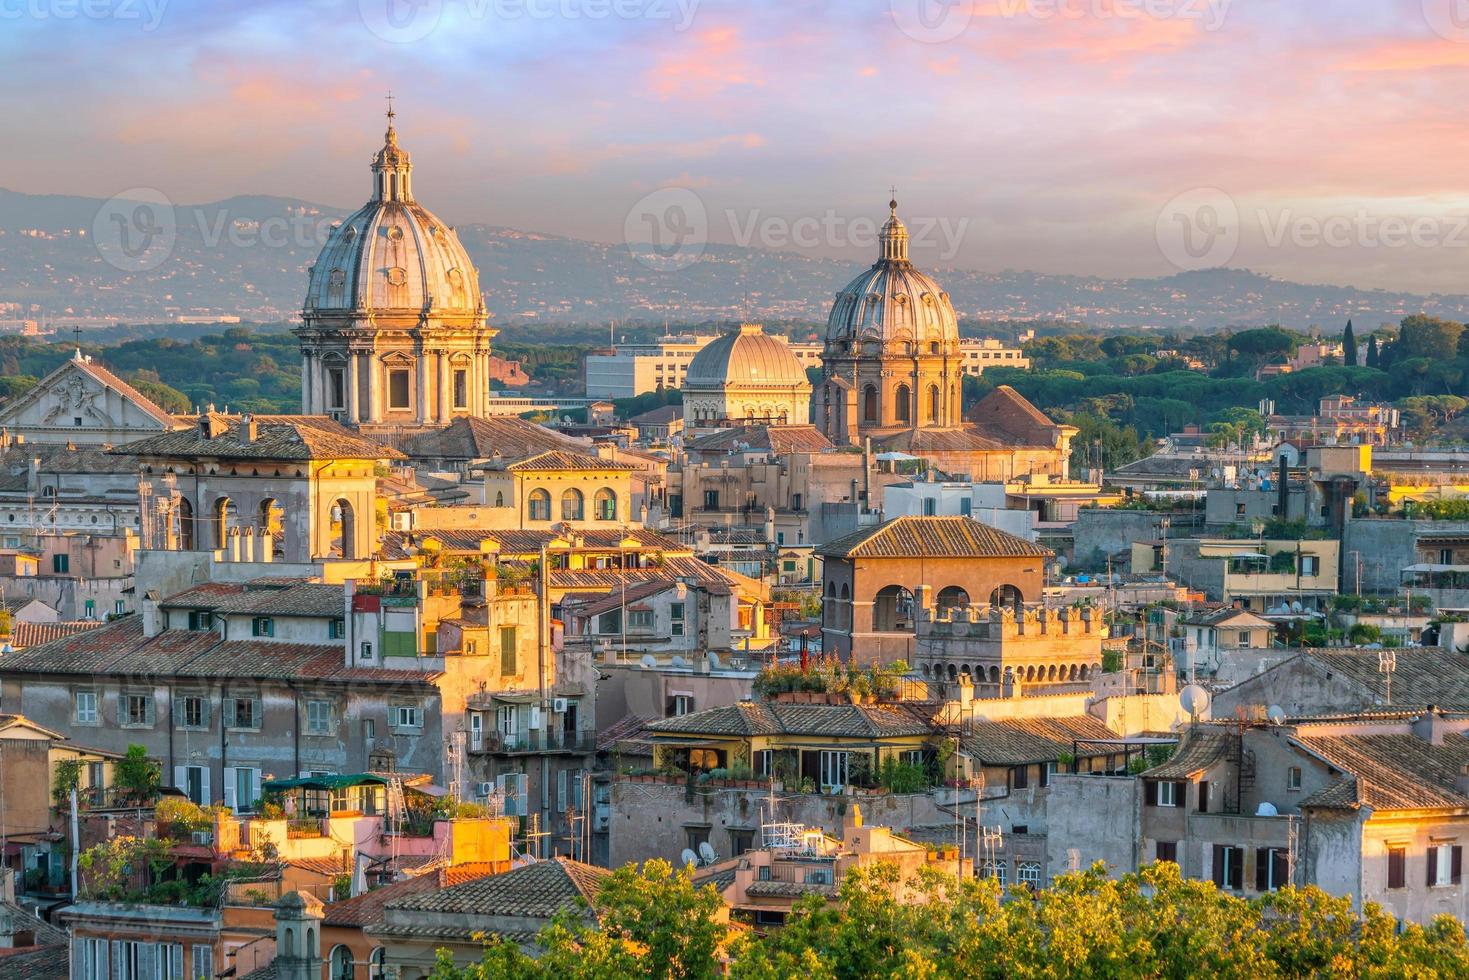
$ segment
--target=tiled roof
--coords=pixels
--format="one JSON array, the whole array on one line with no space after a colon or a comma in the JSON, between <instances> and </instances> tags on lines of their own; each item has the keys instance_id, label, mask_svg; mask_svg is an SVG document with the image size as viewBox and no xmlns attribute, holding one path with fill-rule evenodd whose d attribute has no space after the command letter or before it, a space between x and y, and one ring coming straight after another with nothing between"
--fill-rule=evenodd
<instances>
[{"instance_id":1,"label":"tiled roof","mask_svg":"<svg viewBox=\"0 0 1469 980\"><path fill-rule=\"evenodd\" d=\"M83 620L81 621L66 621L49 623L17 622L13 624L11 643L14 649L22 649L100 627L103 623L98 620Z\"/></svg>"},{"instance_id":2,"label":"tiled roof","mask_svg":"<svg viewBox=\"0 0 1469 980\"><path fill-rule=\"evenodd\" d=\"M1244 609L1226 607L1207 614L1186 619L1182 622L1187 625L1210 626L1215 627L1236 622L1241 625L1253 627L1272 627L1271 623Z\"/></svg>"},{"instance_id":3,"label":"tiled roof","mask_svg":"<svg viewBox=\"0 0 1469 980\"><path fill-rule=\"evenodd\" d=\"M596 600L569 603L563 598L562 605L563 609L575 615L589 617L620 608L625 603L630 603L654 596L678 586L678 582L674 579L661 577L634 584L624 591L620 590L597 596Z\"/></svg>"},{"instance_id":4,"label":"tiled roof","mask_svg":"<svg viewBox=\"0 0 1469 980\"><path fill-rule=\"evenodd\" d=\"M257 640L221 640L215 631L164 630L152 638L143 636L141 616L129 616L102 627L0 657L0 674L31 673L67 674L124 674L141 677L158 676L276 679L317 679L326 681L385 683L409 685L425 681L435 675L419 671L344 666L344 648L339 644L304 644Z\"/></svg>"},{"instance_id":5,"label":"tiled roof","mask_svg":"<svg viewBox=\"0 0 1469 980\"><path fill-rule=\"evenodd\" d=\"M686 447L689 451L699 452L762 451L780 454L797 452L818 453L833 449L832 443L813 425L736 425L701 436L688 443Z\"/></svg>"},{"instance_id":6,"label":"tiled roof","mask_svg":"<svg viewBox=\"0 0 1469 980\"><path fill-rule=\"evenodd\" d=\"M9 980L66 980L70 976L68 953L64 937L61 943L13 951L0 949L0 975Z\"/></svg>"},{"instance_id":7,"label":"tiled roof","mask_svg":"<svg viewBox=\"0 0 1469 980\"><path fill-rule=\"evenodd\" d=\"M1052 446L1057 425L1014 389L1002 384L980 401L970 413L970 418L983 432L1015 445Z\"/></svg>"},{"instance_id":8,"label":"tiled roof","mask_svg":"<svg viewBox=\"0 0 1469 980\"><path fill-rule=\"evenodd\" d=\"M1469 655L1436 647L1402 648L1397 651L1392 679L1392 702L1395 707L1435 705L1448 710L1469 711ZM1304 655L1335 674L1347 676L1363 689L1363 707L1374 705L1381 697L1383 682L1377 650L1349 649L1312 649Z\"/></svg>"},{"instance_id":9,"label":"tiled roof","mask_svg":"<svg viewBox=\"0 0 1469 980\"><path fill-rule=\"evenodd\" d=\"M755 898L766 897L783 897L796 898L809 894L832 896L837 894L837 886L813 883L768 880L751 882L746 888L746 896Z\"/></svg>"},{"instance_id":10,"label":"tiled roof","mask_svg":"<svg viewBox=\"0 0 1469 980\"><path fill-rule=\"evenodd\" d=\"M516 472L529 471L629 471L636 468L628 464L602 459L596 456L561 450L554 450L524 458L504 466L503 469Z\"/></svg>"},{"instance_id":11,"label":"tiled roof","mask_svg":"<svg viewBox=\"0 0 1469 980\"><path fill-rule=\"evenodd\" d=\"M982 452L1002 452L1015 448L1010 444L983 434L971 424L945 428L910 428L873 438L872 447L874 451L898 451L918 455L944 453Z\"/></svg>"},{"instance_id":12,"label":"tiled roof","mask_svg":"<svg viewBox=\"0 0 1469 980\"><path fill-rule=\"evenodd\" d=\"M579 900L592 904L603 881L611 874L609 870L561 858L535 862L500 874L487 876L468 883L391 900L384 904L386 909L447 914L550 918L563 909L576 907ZM466 932L475 927L464 925Z\"/></svg>"},{"instance_id":13,"label":"tiled roof","mask_svg":"<svg viewBox=\"0 0 1469 980\"><path fill-rule=\"evenodd\" d=\"M665 425L682 418L682 405L664 405L632 417L628 421L635 425Z\"/></svg>"},{"instance_id":14,"label":"tiled roof","mask_svg":"<svg viewBox=\"0 0 1469 980\"><path fill-rule=\"evenodd\" d=\"M764 701L748 701L657 721L647 726L650 732L662 734L749 736L782 734L856 738L877 738L928 735L934 730L933 726L898 708L881 705L834 705L798 704Z\"/></svg>"},{"instance_id":15,"label":"tiled roof","mask_svg":"<svg viewBox=\"0 0 1469 980\"><path fill-rule=\"evenodd\" d=\"M127 444L115 451L141 457L179 457L233 460L292 461L343 459L376 460L400 459L403 455L385 446L357 436L328 418L312 416L255 416L256 436L252 442L244 439L242 417L213 414L208 417L221 431L212 438L206 437L199 423L177 431L160 434Z\"/></svg>"},{"instance_id":16,"label":"tiled roof","mask_svg":"<svg viewBox=\"0 0 1469 980\"><path fill-rule=\"evenodd\" d=\"M683 554L693 554L690 546L646 528L575 529L560 524L545 530L494 529L465 529L423 530L412 532L388 531L383 534L383 553L385 557L407 557L407 547L428 538L436 540L447 553L480 554L482 541L492 541L499 545L499 553L502 558L521 556L529 559L537 557L540 549L557 539L578 540L584 550L615 552L621 550L621 542L630 539L636 541L639 550Z\"/></svg>"},{"instance_id":17,"label":"tiled roof","mask_svg":"<svg viewBox=\"0 0 1469 980\"><path fill-rule=\"evenodd\" d=\"M989 765L1017 765L1053 761L1064 753L1071 753L1077 742L1092 739L1114 740L1119 736L1096 719L1085 715L1052 718L1025 718L977 721L965 727L960 739L961 748L974 759ZM1109 750L1080 745L1076 750L1079 756L1106 754Z\"/></svg>"},{"instance_id":18,"label":"tiled roof","mask_svg":"<svg viewBox=\"0 0 1469 980\"><path fill-rule=\"evenodd\" d=\"M366 927L381 921L384 907L390 902L424 892L437 890L440 886L438 876L432 872L388 884L349 899L329 904L325 907L323 925L356 928Z\"/></svg>"},{"instance_id":19,"label":"tiled roof","mask_svg":"<svg viewBox=\"0 0 1469 980\"><path fill-rule=\"evenodd\" d=\"M1185 779L1212 767L1228 758L1234 736L1228 733L1200 728L1186 735L1174 755L1164 762L1145 771L1143 775L1151 778L1168 779Z\"/></svg>"},{"instance_id":20,"label":"tiled roof","mask_svg":"<svg viewBox=\"0 0 1469 980\"><path fill-rule=\"evenodd\" d=\"M346 866L341 858L313 857L288 859L286 863L293 868L303 870L311 873L330 877L350 871L350 867Z\"/></svg>"},{"instance_id":21,"label":"tiled roof","mask_svg":"<svg viewBox=\"0 0 1469 980\"><path fill-rule=\"evenodd\" d=\"M630 738L642 732L649 720L630 713L611 725L598 730L596 737L596 748L598 752L609 751L624 739Z\"/></svg>"},{"instance_id":22,"label":"tiled roof","mask_svg":"<svg viewBox=\"0 0 1469 980\"><path fill-rule=\"evenodd\" d=\"M213 610L220 603L245 591L246 585L242 583L206 582L165 598L160 603L161 608L206 609Z\"/></svg>"},{"instance_id":23,"label":"tiled roof","mask_svg":"<svg viewBox=\"0 0 1469 980\"><path fill-rule=\"evenodd\" d=\"M0 493L26 494L28 487L28 474L31 459L40 459L39 472L47 477L62 474L136 474L139 464L135 457L113 453L99 447L52 445L25 443L11 448L0 454ZM63 489L61 500L73 499Z\"/></svg>"},{"instance_id":24,"label":"tiled roof","mask_svg":"<svg viewBox=\"0 0 1469 980\"><path fill-rule=\"evenodd\" d=\"M1469 798L1455 790L1455 781L1469 760L1469 738L1456 733L1445 733L1442 744L1437 746L1413 734L1387 734L1324 736L1301 735L1298 731L1292 741L1350 775L1355 790L1337 784L1308 798L1312 806L1369 806L1376 810L1469 807Z\"/></svg>"},{"instance_id":25,"label":"tiled roof","mask_svg":"<svg viewBox=\"0 0 1469 980\"><path fill-rule=\"evenodd\" d=\"M221 613L247 613L272 616L339 617L344 616L345 598L343 587L338 584L304 583L282 588L248 588L240 594L223 598L213 608Z\"/></svg>"},{"instance_id":26,"label":"tiled roof","mask_svg":"<svg viewBox=\"0 0 1469 980\"><path fill-rule=\"evenodd\" d=\"M0 901L0 911L15 917L18 927L23 923L23 927L32 931L35 937L35 946L50 946L63 945L68 942L68 934L66 930L36 916L28 909L14 902ZM4 967L0 967L0 976L11 976Z\"/></svg>"},{"instance_id":27,"label":"tiled roof","mask_svg":"<svg viewBox=\"0 0 1469 980\"><path fill-rule=\"evenodd\" d=\"M818 555L841 558L870 557L945 557L962 558L985 557L1051 557L1053 552L1024 539L963 516L910 516L899 517L824 544L816 549Z\"/></svg>"},{"instance_id":28,"label":"tiled roof","mask_svg":"<svg viewBox=\"0 0 1469 980\"><path fill-rule=\"evenodd\" d=\"M398 447L411 458L476 460L489 459L498 454L505 458L515 459L553 450L585 451L590 445L587 441L567 436L545 427L516 417L467 417L457 419L444 428L424 432L403 440Z\"/></svg>"}]
</instances>

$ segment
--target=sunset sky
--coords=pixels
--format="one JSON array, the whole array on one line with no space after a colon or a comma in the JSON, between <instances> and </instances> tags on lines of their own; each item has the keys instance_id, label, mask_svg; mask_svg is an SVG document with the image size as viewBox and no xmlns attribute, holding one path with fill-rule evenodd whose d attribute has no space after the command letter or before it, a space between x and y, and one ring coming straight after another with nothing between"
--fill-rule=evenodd
<instances>
[{"instance_id":1,"label":"sunset sky","mask_svg":"<svg viewBox=\"0 0 1469 980\"><path fill-rule=\"evenodd\" d=\"M1238 242L1227 263L1296 280L1469 293L1469 2L1456 0L688 0L75 0L103 16L66 16L66 0L0 0L0 61L9 70L0 105L8 137L0 185L16 191L109 196L129 187L156 188L178 204L263 192L355 207L368 196L367 160L381 141L385 92L396 94L401 143L414 154L417 196L444 218L617 242L637 201L665 186L692 189L706 212L709 238L729 243L756 218L777 229L794 219L836 217L815 243L751 242L855 258L868 253L842 229L847 219L881 219L891 184L908 219L945 218L962 233L951 256L939 233L914 256L927 264L1104 275L1165 275L1177 269L1159 229L1174 226L1168 202L1199 187L1238 212ZM1418 219L1406 244L1392 233Z\"/></svg>"}]
</instances>

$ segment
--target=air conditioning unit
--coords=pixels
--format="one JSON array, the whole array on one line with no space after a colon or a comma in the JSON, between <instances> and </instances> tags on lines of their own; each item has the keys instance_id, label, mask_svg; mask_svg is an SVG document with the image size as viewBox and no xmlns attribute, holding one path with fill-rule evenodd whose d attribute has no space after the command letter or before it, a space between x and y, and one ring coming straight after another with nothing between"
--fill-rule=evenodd
<instances>
[{"instance_id":1,"label":"air conditioning unit","mask_svg":"<svg viewBox=\"0 0 1469 980\"><path fill-rule=\"evenodd\" d=\"M487 781L479 783L479 795L487 798L494 795L496 786L494 782Z\"/></svg>"},{"instance_id":2,"label":"air conditioning unit","mask_svg":"<svg viewBox=\"0 0 1469 980\"><path fill-rule=\"evenodd\" d=\"M554 698L552 702L552 709L553 713L563 714L567 711L568 701L566 698Z\"/></svg>"},{"instance_id":3,"label":"air conditioning unit","mask_svg":"<svg viewBox=\"0 0 1469 980\"><path fill-rule=\"evenodd\" d=\"M529 712L528 730L540 730L542 727L541 706L531 706Z\"/></svg>"},{"instance_id":4,"label":"air conditioning unit","mask_svg":"<svg viewBox=\"0 0 1469 980\"><path fill-rule=\"evenodd\" d=\"M412 512L396 512L391 515L392 529L400 531L407 531L412 530Z\"/></svg>"},{"instance_id":5,"label":"air conditioning unit","mask_svg":"<svg viewBox=\"0 0 1469 980\"><path fill-rule=\"evenodd\" d=\"M212 843L212 831L201 831L197 830L192 832L192 840L195 845L207 846Z\"/></svg>"}]
</instances>

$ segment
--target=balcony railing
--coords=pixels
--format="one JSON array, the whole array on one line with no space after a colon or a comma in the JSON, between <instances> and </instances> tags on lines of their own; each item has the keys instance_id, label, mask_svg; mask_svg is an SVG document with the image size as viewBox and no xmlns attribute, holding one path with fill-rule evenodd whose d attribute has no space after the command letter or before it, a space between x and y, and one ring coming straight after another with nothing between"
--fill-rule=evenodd
<instances>
[{"instance_id":1,"label":"balcony railing","mask_svg":"<svg viewBox=\"0 0 1469 980\"><path fill-rule=\"evenodd\" d=\"M583 753L595 751L596 743L595 734L586 732L567 733L557 730L548 732L537 731L508 734L496 732L482 732L477 740L472 732L469 742L469 751L493 754L523 754L549 752Z\"/></svg>"}]
</instances>

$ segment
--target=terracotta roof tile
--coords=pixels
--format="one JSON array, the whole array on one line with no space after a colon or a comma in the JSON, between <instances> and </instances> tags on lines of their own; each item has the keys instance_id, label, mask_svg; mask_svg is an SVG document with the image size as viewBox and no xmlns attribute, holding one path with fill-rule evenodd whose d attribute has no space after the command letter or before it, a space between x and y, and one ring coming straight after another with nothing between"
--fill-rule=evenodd
<instances>
[{"instance_id":1,"label":"terracotta roof tile","mask_svg":"<svg viewBox=\"0 0 1469 980\"><path fill-rule=\"evenodd\" d=\"M355 435L344 427L324 417L306 416L255 416L256 436L252 442L243 438L243 422L239 416L210 415L222 431L212 438L206 437L199 424L129 443L113 451L140 457L177 457L231 460L294 461L337 459L383 460L403 458L397 451Z\"/></svg>"},{"instance_id":2,"label":"terracotta roof tile","mask_svg":"<svg viewBox=\"0 0 1469 980\"><path fill-rule=\"evenodd\" d=\"M1053 718L1031 718L977 721L965 727L960 739L961 748L973 758L990 765L1017 765L1054 761L1063 753L1071 753L1076 742L1091 739L1114 740L1119 736L1099 721L1089 716L1083 715ZM1080 756L1107 754L1107 749L1089 749L1083 746L1077 750Z\"/></svg>"},{"instance_id":3,"label":"terracotta roof tile","mask_svg":"<svg viewBox=\"0 0 1469 980\"><path fill-rule=\"evenodd\" d=\"M629 471L636 468L628 464L602 459L596 456L575 452L557 450L540 453L503 466L503 469L516 472L529 471Z\"/></svg>"},{"instance_id":4,"label":"terracotta roof tile","mask_svg":"<svg viewBox=\"0 0 1469 980\"><path fill-rule=\"evenodd\" d=\"M817 555L836 558L879 557L905 558L918 556L963 558L986 557L1026 557L1049 558L1054 552L1024 539L964 516L902 516L832 541L817 548Z\"/></svg>"},{"instance_id":5,"label":"terracotta roof tile","mask_svg":"<svg viewBox=\"0 0 1469 980\"><path fill-rule=\"evenodd\" d=\"M1143 775L1151 778L1166 779L1184 779L1208 769L1227 759L1235 736L1225 732L1211 731L1200 729L1185 736L1176 752L1166 761L1145 771Z\"/></svg>"},{"instance_id":6,"label":"terracotta roof tile","mask_svg":"<svg viewBox=\"0 0 1469 980\"><path fill-rule=\"evenodd\" d=\"M13 649L21 649L101 627L103 623L98 620L84 620L82 621L66 621L47 623L17 622L13 625L11 643Z\"/></svg>"},{"instance_id":7,"label":"terracotta roof tile","mask_svg":"<svg viewBox=\"0 0 1469 980\"><path fill-rule=\"evenodd\" d=\"M782 734L856 738L876 738L926 735L934 732L934 726L916 718L910 713L891 706L795 704L765 701L747 701L654 722L647 726L647 731L658 734L753 736Z\"/></svg>"},{"instance_id":8,"label":"terracotta roof tile","mask_svg":"<svg viewBox=\"0 0 1469 980\"><path fill-rule=\"evenodd\" d=\"M444 428L418 433L400 441L397 446L410 458L474 460L489 459L496 455L513 459L555 450L584 452L591 446L588 441L567 436L543 426L515 417L468 417L457 419Z\"/></svg>"},{"instance_id":9,"label":"terracotta roof tile","mask_svg":"<svg viewBox=\"0 0 1469 980\"><path fill-rule=\"evenodd\" d=\"M1384 734L1337 736L1333 737L1304 735L1297 733L1292 741L1353 777L1355 792L1339 784L1312 795L1312 806L1342 806L1367 805L1376 810L1469 807L1469 798L1455 790L1455 781L1469 760L1469 738L1456 733L1445 733L1442 745L1435 746L1414 734Z\"/></svg>"},{"instance_id":10,"label":"terracotta roof tile","mask_svg":"<svg viewBox=\"0 0 1469 980\"><path fill-rule=\"evenodd\" d=\"M736 425L707 434L689 442L686 448L694 452L764 451L778 454L791 453L820 453L834 448L832 444L814 425Z\"/></svg>"},{"instance_id":11,"label":"terracotta roof tile","mask_svg":"<svg viewBox=\"0 0 1469 980\"><path fill-rule=\"evenodd\" d=\"M509 916L550 918L563 909L576 907L579 900L591 906L603 881L612 873L608 870L561 858L535 862L500 874L486 876L464 884L390 900L385 905L386 910L393 910L481 916Z\"/></svg>"}]
</instances>

